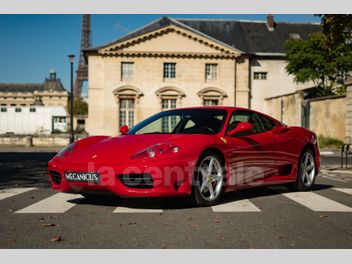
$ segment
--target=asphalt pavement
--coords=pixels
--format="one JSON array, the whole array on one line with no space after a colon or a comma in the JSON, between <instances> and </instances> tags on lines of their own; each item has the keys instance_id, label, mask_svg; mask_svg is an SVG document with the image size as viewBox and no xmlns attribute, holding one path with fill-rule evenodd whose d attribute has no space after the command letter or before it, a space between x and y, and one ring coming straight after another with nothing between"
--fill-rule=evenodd
<instances>
[{"instance_id":1,"label":"asphalt pavement","mask_svg":"<svg viewBox=\"0 0 352 264\"><path fill-rule=\"evenodd\" d=\"M226 194L220 205L206 208L193 208L185 198L124 199L110 198L98 203L90 202L79 195L57 193L50 189L46 165L56 152L47 152L0 151L0 248L352 248L352 178L351 169L338 170L338 163L334 155L323 156L322 160L324 169L318 176L313 192L301 193L289 193L284 186L253 189Z\"/></svg>"}]
</instances>

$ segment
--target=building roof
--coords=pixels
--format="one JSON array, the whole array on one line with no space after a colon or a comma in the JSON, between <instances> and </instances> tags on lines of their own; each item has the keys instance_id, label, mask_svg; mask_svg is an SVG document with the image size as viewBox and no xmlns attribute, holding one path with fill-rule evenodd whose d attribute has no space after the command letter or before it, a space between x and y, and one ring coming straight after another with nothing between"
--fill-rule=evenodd
<instances>
[{"instance_id":1,"label":"building roof","mask_svg":"<svg viewBox=\"0 0 352 264\"><path fill-rule=\"evenodd\" d=\"M45 79L44 83L0 83L0 92L6 93L4 92L17 93L21 92L24 93L33 93L34 91L43 92L48 91L67 92L62 83L60 79L56 78L55 74Z\"/></svg>"},{"instance_id":2,"label":"building roof","mask_svg":"<svg viewBox=\"0 0 352 264\"><path fill-rule=\"evenodd\" d=\"M116 40L105 45L85 50L88 51L95 51L136 37L170 25L174 25L201 35L241 51L248 54L267 55L284 55L286 51L285 46L286 41L290 38L299 38L306 39L310 35L316 33L321 32L322 28L320 24L312 23L297 23L275 22L274 30L270 30L266 21L223 20L221 19L175 19L167 17L161 17L161 18Z\"/></svg>"}]
</instances>

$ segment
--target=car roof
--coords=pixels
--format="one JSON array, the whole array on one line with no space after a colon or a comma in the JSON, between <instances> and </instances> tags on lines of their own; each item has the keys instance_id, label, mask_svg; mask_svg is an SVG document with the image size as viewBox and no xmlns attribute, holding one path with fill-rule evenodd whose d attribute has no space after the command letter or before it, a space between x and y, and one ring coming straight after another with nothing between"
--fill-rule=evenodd
<instances>
[{"instance_id":1,"label":"car roof","mask_svg":"<svg viewBox=\"0 0 352 264\"><path fill-rule=\"evenodd\" d=\"M193 107L190 107L178 108L174 110L180 110L197 109L214 109L230 111L237 110L246 110L253 111L253 110L246 108L230 106L197 106Z\"/></svg>"}]
</instances>

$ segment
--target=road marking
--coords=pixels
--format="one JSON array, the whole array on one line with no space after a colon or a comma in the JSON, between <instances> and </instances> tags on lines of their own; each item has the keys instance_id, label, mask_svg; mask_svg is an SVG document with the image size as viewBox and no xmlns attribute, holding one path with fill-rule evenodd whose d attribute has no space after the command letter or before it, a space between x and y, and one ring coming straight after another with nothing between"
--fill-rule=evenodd
<instances>
[{"instance_id":1,"label":"road marking","mask_svg":"<svg viewBox=\"0 0 352 264\"><path fill-rule=\"evenodd\" d=\"M115 213L162 213L163 211L162 209L148 208L144 205L145 206L141 205L140 208L133 208L132 203L129 201L124 201L112 212ZM134 205L136 205L135 202Z\"/></svg>"},{"instance_id":2,"label":"road marking","mask_svg":"<svg viewBox=\"0 0 352 264\"><path fill-rule=\"evenodd\" d=\"M35 188L10 188L6 189L0 190L0 200L2 200L16 195L24 193L30 191L37 189Z\"/></svg>"},{"instance_id":3,"label":"road marking","mask_svg":"<svg viewBox=\"0 0 352 264\"><path fill-rule=\"evenodd\" d=\"M347 183L348 182L340 179L337 179L333 177L330 177L325 175L321 175L321 177L336 181L341 182Z\"/></svg>"},{"instance_id":4,"label":"road marking","mask_svg":"<svg viewBox=\"0 0 352 264\"><path fill-rule=\"evenodd\" d=\"M346 193L352 195L352 188L331 188L334 190Z\"/></svg>"},{"instance_id":5,"label":"road marking","mask_svg":"<svg viewBox=\"0 0 352 264\"><path fill-rule=\"evenodd\" d=\"M321 150L320 155L324 155L322 156L327 155L332 155L335 153L331 151L322 151Z\"/></svg>"},{"instance_id":6,"label":"road marking","mask_svg":"<svg viewBox=\"0 0 352 264\"><path fill-rule=\"evenodd\" d=\"M15 212L18 213L64 213L76 205L76 203L72 202L68 202L73 199L82 198L82 196L78 194L61 193L57 193L57 194L51 196L45 199L33 204L18 211Z\"/></svg>"},{"instance_id":7,"label":"road marking","mask_svg":"<svg viewBox=\"0 0 352 264\"><path fill-rule=\"evenodd\" d=\"M247 199L241 199L231 202L217 205L210 207L212 208L213 212L258 212L262 211Z\"/></svg>"},{"instance_id":8,"label":"road marking","mask_svg":"<svg viewBox=\"0 0 352 264\"><path fill-rule=\"evenodd\" d=\"M352 212L352 208L329 199L315 193L311 192L293 192L291 193L283 193L284 196L310 209L314 211L329 212L329 211L334 212Z\"/></svg>"}]
</instances>

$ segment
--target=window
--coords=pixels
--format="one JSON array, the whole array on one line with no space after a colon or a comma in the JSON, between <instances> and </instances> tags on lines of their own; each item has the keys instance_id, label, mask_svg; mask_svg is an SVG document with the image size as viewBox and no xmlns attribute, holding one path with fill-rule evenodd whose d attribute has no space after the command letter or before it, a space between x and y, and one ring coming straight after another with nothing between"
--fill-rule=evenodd
<instances>
[{"instance_id":1,"label":"window","mask_svg":"<svg viewBox=\"0 0 352 264\"><path fill-rule=\"evenodd\" d=\"M133 79L134 69L134 63L132 62L122 62L121 65L121 80L124 81Z\"/></svg>"},{"instance_id":2,"label":"window","mask_svg":"<svg viewBox=\"0 0 352 264\"><path fill-rule=\"evenodd\" d=\"M254 79L257 80L266 80L267 78L267 72L254 72Z\"/></svg>"},{"instance_id":3,"label":"window","mask_svg":"<svg viewBox=\"0 0 352 264\"><path fill-rule=\"evenodd\" d=\"M164 79L175 79L176 77L176 63L164 63L164 68L163 75Z\"/></svg>"},{"instance_id":4,"label":"window","mask_svg":"<svg viewBox=\"0 0 352 264\"><path fill-rule=\"evenodd\" d=\"M205 73L205 79L208 80L216 80L217 78L217 64L206 64Z\"/></svg>"},{"instance_id":5,"label":"window","mask_svg":"<svg viewBox=\"0 0 352 264\"><path fill-rule=\"evenodd\" d=\"M1 107L1 112L7 112L7 108L5 107Z\"/></svg>"},{"instance_id":6,"label":"window","mask_svg":"<svg viewBox=\"0 0 352 264\"><path fill-rule=\"evenodd\" d=\"M226 119L226 110L210 109L203 109L173 109L175 110L164 111L154 115L138 124L134 127L127 133L132 134L158 134L162 133L183 134L215 134L220 132ZM164 120L171 120L173 119L176 121L173 123L169 122L169 126L164 126Z\"/></svg>"},{"instance_id":7,"label":"window","mask_svg":"<svg viewBox=\"0 0 352 264\"><path fill-rule=\"evenodd\" d=\"M31 107L29 110L31 112L36 112L36 108Z\"/></svg>"},{"instance_id":8,"label":"window","mask_svg":"<svg viewBox=\"0 0 352 264\"><path fill-rule=\"evenodd\" d=\"M176 116L166 116L162 118L162 132L167 133L171 133L171 132L176 125L178 121L177 122ZM177 99L162 99L162 108L163 112L165 110L175 109L176 107L176 105Z\"/></svg>"},{"instance_id":9,"label":"window","mask_svg":"<svg viewBox=\"0 0 352 264\"><path fill-rule=\"evenodd\" d=\"M66 123L66 117L58 116L54 116L53 118L53 122L56 123Z\"/></svg>"},{"instance_id":10,"label":"window","mask_svg":"<svg viewBox=\"0 0 352 264\"><path fill-rule=\"evenodd\" d=\"M265 130L267 131L272 129L276 126L275 125L274 121L273 121L270 119L262 115L259 115L260 120L261 118L261 122L263 125Z\"/></svg>"},{"instance_id":11,"label":"window","mask_svg":"<svg viewBox=\"0 0 352 264\"><path fill-rule=\"evenodd\" d=\"M177 99L162 99L162 110L167 110L176 108Z\"/></svg>"},{"instance_id":12,"label":"window","mask_svg":"<svg viewBox=\"0 0 352 264\"><path fill-rule=\"evenodd\" d=\"M265 130L259 117L256 113L248 111L235 111L232 115L229 122L227 129L227 131L233 130L240 122L247 122L253 125L253 129L251 134L255 134L263 132Z\"/></svg>"},{"instance_id":13,"label":"window","mask_svg":"<svg viewBox=\"0 0 352 264\"><path fill-rule=\"evenodd\" d=\"M120 108L119 111L120 121L119 123L120 127L125 126L123 125L128 125L129 127L133 127L134 123L134 99L120 99L119 108Z\"/></svg>"},{"instance_id":14,"label":"window","mask_svg":"<svg viewBox=\"0 0 352 264\"><path fill-rule=\"evenodd\" d=\"M219 105L219 100L217 99L204 99L203 101L203 105L206 106L215 106Z\"/></svg>"},{"instance_id":15,"label":"window","mask_svg":"<svg viewBox=\"0 0 352 264\"><path fill-rule=\"evenodd\" d=\"M15 112L21 112L21 108L15 108Z\"/></svg>"}]
</instances>

